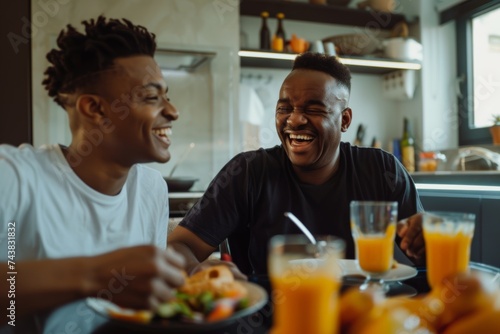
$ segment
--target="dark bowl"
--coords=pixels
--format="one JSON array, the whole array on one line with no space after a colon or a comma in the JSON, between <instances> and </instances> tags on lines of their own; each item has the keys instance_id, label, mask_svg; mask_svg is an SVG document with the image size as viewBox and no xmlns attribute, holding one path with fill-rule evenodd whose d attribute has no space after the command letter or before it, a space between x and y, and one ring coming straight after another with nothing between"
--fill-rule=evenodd
<instances>
[{"instance_id":1,"label":"dark bowl","mask_svg":"<svg viewBox=\"0 0 500 334\"><path fill-rule=\"evenodd\" d=\"M182 192L189 191L194 184L194 183L199 180L197 178L187 177L164 177L165 180L168 186L169 191L172 192Z\"/></svg>"},{"instance_id":2,"label":"dark bowl","mask_svg":"<svg viewBox=\"0 0 500 334\"><path fill-rule=\"evenodd\" d=\"M351 1L352 0L327 0L327 2L329 5L340 6L344 6L342 7L348 6Z\"/></svg>"}]
</instances>

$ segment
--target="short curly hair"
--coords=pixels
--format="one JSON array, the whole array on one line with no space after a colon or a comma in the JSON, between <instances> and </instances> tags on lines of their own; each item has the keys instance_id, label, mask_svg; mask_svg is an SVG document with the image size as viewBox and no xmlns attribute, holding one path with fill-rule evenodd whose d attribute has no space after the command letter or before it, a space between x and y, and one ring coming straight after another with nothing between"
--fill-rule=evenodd
<instances>
[{"instance_id":1,"label":"short curly hair","mask_svg":"<svg viewBox=\"0 0 500 334\"><path fill-rule=\"evenodd\" d=\"M315 70L323 72L328 74L337 80L341 85L346 87L350 93L351 85L351 74L349 68L345 65L340 62L335 56L330 56L320 53L307 52L297 56L293 64L292 70L299 69L304 69Z\"/></svg>"},{"instance_id":2,"label":"short curly hair","mask_svg":"<svg viewBox=\"0 0 500 334\"><path fill-rule=\"evenodd\" d=\"M62 30L57 39L57 45L59 49L52 49L47 55L47 59L51 64L44 73L46 77L42 82L51 97L60 105L64 107L65 102L59 93L72 93L89 88L95 79L95 75L111 67L115 58L137 55L154 55L156 48L155 34L151 33L143 26L135 25L127 19L107 19L101 15L96 20L82 21L85 28L85 35L79 32L69 23L66 30Z\"/></svg>"}]
</instances>

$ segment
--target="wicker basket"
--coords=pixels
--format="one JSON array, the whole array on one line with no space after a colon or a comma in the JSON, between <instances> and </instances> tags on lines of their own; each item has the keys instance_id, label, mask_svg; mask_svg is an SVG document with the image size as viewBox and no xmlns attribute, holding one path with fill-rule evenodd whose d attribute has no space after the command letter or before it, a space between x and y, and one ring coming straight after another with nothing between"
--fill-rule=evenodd
<instances>
[{"instance_id":1,"label":"wicker basket","mask_svg":"<svg viewBox=\"0 0 500 334\"><path fill-rule=\"evenodd\" d=\"M360 34L350 34L333 36L323 39L323 42L332 42L336 46L337 52L341 55L355 55L359 56L371 54L378 50L382 48L382 41L378 38L371 34L365 33Z\"/></svg>"}]
</instances>

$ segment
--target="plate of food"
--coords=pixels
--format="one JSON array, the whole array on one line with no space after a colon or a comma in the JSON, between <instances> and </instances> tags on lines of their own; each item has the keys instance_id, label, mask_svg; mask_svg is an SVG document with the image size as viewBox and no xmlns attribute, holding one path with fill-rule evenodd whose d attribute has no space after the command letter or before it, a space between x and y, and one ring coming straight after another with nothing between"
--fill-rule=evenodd
<instances>
[{"instance_id":1,"label":"plate of food","mask_svg":"<svg viewBox=\"0 0 500 334\"><path fill-rule=\"evenodd\" d=\"M381 277L385 281L400 281L408 279L416 276L418 272L416 268L393 261L393 264L391 269ZM358 265L357 260L347 259L339 259L339 264L342 269L342 276L365 276L363 272Z\"/></svg>"},{"instance_id":2,"label":"plate of food","mask_svg":"<svg viewBox=\"0 0 500 334\"><path fill-rule=\"evenodd\" d=\"M123 308L105 299L87 298L87 305L96 312L113 321L122 324L128 328L135 328L145 332L180 333L196 333L211 330L221 329L234 323L240 318L252 315L263 307L268 299L268 294L263 288L256 284L249 282L236 280L226 265L212 266L187 278L185 284L177 290L175 298L159 306L156 311L144 310L135 310Z\"/></svg>"}]
</instances>

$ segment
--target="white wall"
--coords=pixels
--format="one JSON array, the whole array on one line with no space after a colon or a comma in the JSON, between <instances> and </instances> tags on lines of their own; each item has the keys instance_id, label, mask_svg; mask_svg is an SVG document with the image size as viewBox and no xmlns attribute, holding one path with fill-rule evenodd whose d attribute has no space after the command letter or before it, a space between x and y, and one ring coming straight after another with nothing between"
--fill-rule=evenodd
<instances>
[{"instance_id":1,"label":"white wall","mask_svg":"<svg viewBox=\"0 0 500 334\"><path fill-rule=\"evenodd\" d=\"M456 43L455 23L451 22L441 26L439 20L437 9L431 1L421 1L421 32L424 56L422 74L423 90L422 127L423 149L428 150L437 150L458 147L458 140L457 82Z\"/></svg>"},{"instance_id":2,"label":"white wall","mask_svg":"<svg viewBox=\"0 0 500 334\"><path fill-rule=\"evenodd\" d=\"M210 65L210 71L207 75L210 80L209 92L197 93L197 81L191 78L183 81L175 76L165 78L168 85L172 81L183 83L171 86L171 97L180 110L180 117L173 130L172 159L168 164L152 164L166 176L173 165L192 141L197 143L195 150L182 168L184 172L196 175L202 179L196 186L202 190L226 161L238 150L237 141L238 135L237 100L238 86L236 81L239 76L238 40L239 10L237 2L231 1L220 2L201 0L111 0L105 1L93 0L81 1L71 0L49 2L56 5L52 8L40 7L43 2L33 0L32 5L32 20L36 30L33 40L33 105L34 143L35 147L47 143L56 143L69 144L70 140L65 112L50 101L42 85L43 73L48 65L44 55L54 46L55 36L69 23L81 30L81 20L95 18L101 14L111 18L127 18L136 24L143 25L156 34L159 47L178 46L188 49L217 51L217 55ZM212 98L205 103L207 95Z\"/></svg>"}]
</instances>

